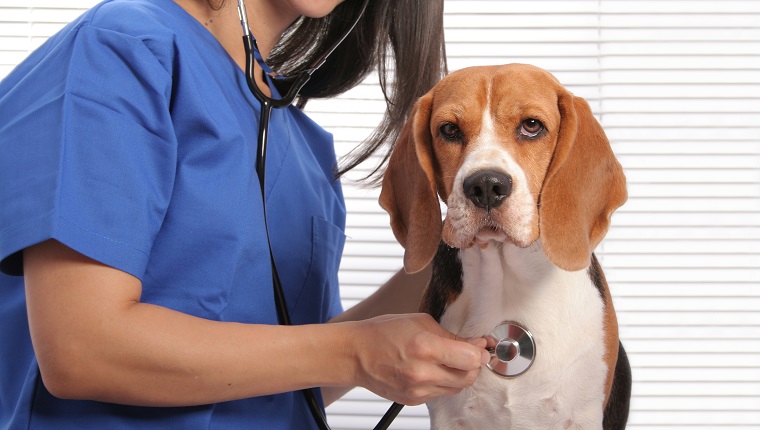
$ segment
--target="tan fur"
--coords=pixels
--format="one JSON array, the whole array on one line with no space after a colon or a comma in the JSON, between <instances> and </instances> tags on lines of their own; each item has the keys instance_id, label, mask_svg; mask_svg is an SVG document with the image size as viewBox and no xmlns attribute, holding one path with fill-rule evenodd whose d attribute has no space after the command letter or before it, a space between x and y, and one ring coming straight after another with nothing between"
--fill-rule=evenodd
<instances>
[{"instance_id":1,"label":"tan fur","mask_svg":"<svg viewBox=\"0 0 760 430\"><path fill-rule=\"evenodd\" d=\"M383 180L380 204L390 215L393 232L400 244L405 247L405 269L411 273L419 271L432 260L446 226L442 224L438 198L446 201L451 192L456 174L466 156L483 143L467 140L480 134L483 107L490 104L501 141L495 143L505 148L520 164L527 175L528 186L537 203L534 231L521 245L527 246L541 236L546 255L560 268L571 271L588 267L591 253L607 232L612 212L626 201L627 196L624 176L605 135L585 100L572 95L549 73L533 66L514 64L503 66L480 67L461 70L450 75L419 100L397 143ZM544 123L548 132L540 139L527 142L516 139L516 129L525 118L536 118ZM456 123L465 134L462 145L442 140L437 128L445 122ZM478 85L488 85L491 92L471 94L470 89Z\"/></svg>"},{"instance_id":2,"label":"tan fur","mask_svg":"<svg viewBox=\"0 0 760 430\"><path fill-rule=\"evenodd\" d=\"M407 272L414 273L419 272L429 263L436 251L441 235L441 214L436 191L431 142L428 131L430 95L421 98L417 103L410 118L404 126L384 176L382 191L380 197L380 204L390 215L392 229L397 240L406 250L404 264Z\"/></svg>"},{"instance_id":3,"label":"tan fur","mask_svg":"<svg viewBox=\"0 0 760 430\"><path fill-rule=\"evenodd\" d=\"M566 91L560 93L559 106L562 121L553 159L546 176L541 195L540 205L542 242L547 255L557 266L566 270L579 270L589 265L591 253L608 231L612 212L626 201L627 193L622 168L615 158L606 136L585 100L574 96Z\"/></svg>"},{"instance_id":4,"label":"tan fur","mask_svg":"<svg viewBox=\"0 0 760 430\"><path fill-rule=\"evenodd\" d=\"M612 387L614 378L614 372L617 362L619 350L619 334L618 323L611 295L605 279L604 282L604 301L605 305L604 312L604 331L605 335L604 342L604 349L605 351L604 360L609 370L606 381L606 390L605 405L607 404Z\"/></svg>"},{"instance_id":5,"label":"tan fur","mask_svg":"<svg viewBox=\"0 0 760 430\"><path fill-rule=\"evenodd\" d=\"M589 267L592 252L608 231L611 214L627 200L625 177L605 135L586 101L570 93L549 73L531 65L513 65L469 68L451 74L418 101L396 144L383 180L380 204L390 215L392 229L399 243L405 248L404 267L410 274L421 270L431 262L442 239L453 247L463 249L478 245L474 235L461 243L453 243L461 229L461 220L449 220L452 210L450 197L461 184L456 179L468 159L476 156L479 164L489 164L489 154L506 154L518 164L524 176L511 178L523 193L522 201L532 202L533 215L517 217L502 206L487 213L492 224L508 228L519 218L530 221L516 232L505 231L509 241L522 248L529 247L540 238L545 255L554 265L566 271L576 271ZM605 403L608 401L618 354L618 325L609 290L604 287L604 360L609 370L606 379ZM521 122L527 118L539 119L547 130L536 139L526 139L518 134ZM442 138L438 128L447 123L456 124L462 132L462 141L454 142ZM450 206L446 220L441 219L439 198ZM490 227L491 223L473 226L475 230Z\"/></svg>"}]
</instances>

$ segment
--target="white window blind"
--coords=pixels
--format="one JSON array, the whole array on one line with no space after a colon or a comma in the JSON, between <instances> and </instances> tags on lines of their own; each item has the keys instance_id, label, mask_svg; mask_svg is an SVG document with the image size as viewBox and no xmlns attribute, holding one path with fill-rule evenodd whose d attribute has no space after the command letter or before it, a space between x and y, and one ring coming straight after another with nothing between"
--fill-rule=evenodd
<instances>
[{"instance_id":1,"label":"white window blind","mask_svg":"<svg viewBox=\"0 0 760 430\"><path fill-rule=\"evenodd\" d=\"M760 429L760 1L663 1L613 0L565 1L445 0L445 23L450 70L472 65L526 62L549 69L574 93L587 99L604 127L628 176L629 202L615 214L611 231L597 250L613 293L623 340L632 363L634 383L629 429ZM340 276L346 308L367 296L401 266L401 252L388 227L388 216L376 205L378 191L346 183L348 214L347 242ZM95 2L91 0L0 0L0 77L4 75L44 39ZM345 153L368 135L380 119L384 104L375 76L354 90L334 100L310 102L307 112L335 135L338 153ZM371 429L390 404L360 388L327 409L334 429ZM426 407L405 408L391 429L428 429ZM367 165L349 176L356 179L373 167Z\"/></svg>"}]
</instances>

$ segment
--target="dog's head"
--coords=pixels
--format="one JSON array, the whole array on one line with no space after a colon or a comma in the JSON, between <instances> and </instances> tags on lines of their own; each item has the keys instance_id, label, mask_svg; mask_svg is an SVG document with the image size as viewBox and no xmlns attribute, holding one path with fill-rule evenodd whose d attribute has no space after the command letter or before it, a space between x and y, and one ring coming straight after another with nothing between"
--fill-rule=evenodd
<instances>
[{"instance_id":1,"label":"dog's head","mask_svg":"<svg viewBox=\"0 0 760 430\"><path fill-rule=\"evenodd\" d=\"M624 203L627 197L624 174L601 127L594 117L586 101L571 94L549 73L534 66L512 64L504 66L474 67L451 73L418 101L398 140L383 179L380 204L390 215L394 235L405 250L404 266L407 272L418 272L431 261L441 240L453 247L464 248L494 240L526 247L540 238L544 252L555 265L566 270L581 270L589 265L591 253L608 231L612 212ZM448 206L446 219L442 221L439 198Z\"/></svg>"}]
</instances>

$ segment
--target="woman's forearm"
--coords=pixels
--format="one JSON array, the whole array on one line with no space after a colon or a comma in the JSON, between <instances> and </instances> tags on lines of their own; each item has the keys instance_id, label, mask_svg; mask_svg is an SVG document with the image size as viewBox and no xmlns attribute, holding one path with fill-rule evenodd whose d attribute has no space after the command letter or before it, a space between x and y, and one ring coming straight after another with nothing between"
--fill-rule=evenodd
<instances>
[{"instance_id":1,"label":"woman's forearm","mask_svg":"<svg viewBox=\"0 0 760 430\"><path fill-rule=\"evenodd\" d=\"M418 404L440 395L454 393L473 382L481 364L488 360L483 339L467 343L444 330L427 315L395 315L354 322L297 326L276 326L218 322L195 317L162 307L140 302L141 283L132 276L96 262L54 241L49 241L24 251L24 266L30 330L43 381L50 392L59 397L151 406L189 406L284 392L317 386L345 387L359 385L390 399L408 404Z\"/></svg>"},{"instance_id":2,"label":"woman's forearm","mask_svg":"<svg viewBox=\"0 0 760 430\"><path fill-rule=\"evenodd\" d=\"M44 382L53 395L70 398L91 399L135 405L170 406L203 404L294 390L309 386L353 384L351 357L346 345L351 331L344 325L329 325L288 327L229 323L206 320L161 307L139 302L140 282L135 278L87 259L58 243L52 242L25 254L25 266L30 327Z\"/></svg>"}]
</instances>

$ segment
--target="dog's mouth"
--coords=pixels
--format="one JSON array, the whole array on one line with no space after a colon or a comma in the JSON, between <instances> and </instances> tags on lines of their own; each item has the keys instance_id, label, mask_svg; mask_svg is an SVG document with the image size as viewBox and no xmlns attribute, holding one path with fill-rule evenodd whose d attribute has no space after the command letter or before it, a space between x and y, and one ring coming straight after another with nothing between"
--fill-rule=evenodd
<instances>
[{"instance_id":1,"label":"dog's mouth","mask_svg":"<svg viewBox=\"0 0 760 430\"><path fill-rule=\"evenodd\" d=\"M475 236L474 239L475 244L484 245L491 241L500 242L505 242L509 240L508 235L501 228L494 226L485 226L478 231Z\"/></svg>"},{"instance_id":2,"label":"dog's mouth","mask_svg":"<svg viewBox=\"0 0 760 430\"><path fill-rule=\"evenodd\" d=\"M531 245L536 239L532 239L525 240L510 234L509 230L495 225L487 225L479 229L472 239L470 246L480 246L482 249L492 242L497 243L509 243L521 248L525 248Z\"/></svg>"},{"instance_id":3,"label":"dog's mouth","mask_svg":"<svg viewBox=\"0 0 760 430\"><path fill-rule=\"evenodd\" d=\"M462 204L455 199L454 204L450 204L443 224L442 239L451 247L463 249L475 246L486 247L489 243L500 244L510 243L522 248L527 247L538 238L537 229L534 205L508 202L496 209L489 211L473 209L472 205Z\"/></svg>"}]
</instances>

